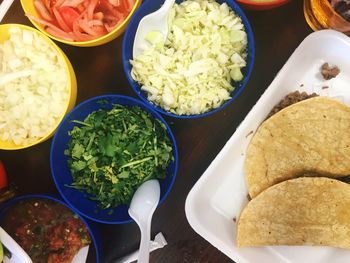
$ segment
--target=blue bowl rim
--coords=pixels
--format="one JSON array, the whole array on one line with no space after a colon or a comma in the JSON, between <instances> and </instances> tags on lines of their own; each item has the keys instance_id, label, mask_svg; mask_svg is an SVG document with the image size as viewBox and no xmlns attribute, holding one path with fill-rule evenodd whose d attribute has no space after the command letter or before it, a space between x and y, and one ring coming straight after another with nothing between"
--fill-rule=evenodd
<instances>
[{"instance_id":1,"label":"blue bowl rim","mask_svg":"<svg viewBox=\"0 0 350 263\"><path fill-rule=\"evenodd\" d=\"M61 128L66 121L72 113L80 109L83 105L88 104L94 101L102 100L107 99L112 97L115 98L128 100L134 102L139 105L145 108L149 111L153 113L158 119L162 121L166 127L173 145L174 147L173 151L174 157L174 172L172 180L168 188L159 202L158 206L161 205L169 194L175 182L178 170L178 151L176 141L173 133L170 127L163 117L159 113L143 102L135 98L123 95L115 94L106 94L104 95L96 96L82 102L74 107L64 118L61 122L56 131L51 144L50 155L50 162L51 174L56 187L58 191L64 200L69 206L72 210L81 215L91 220L99 223L108 224L124 224L133 222L134 220L131 218L127 220L119 221L107 221L92 217L82 212L70 202L70 201L63 193L56 179L53 169L53 154L54 146L59 135Z\"/></svg>"},{"instance_id":2,"label":"blue bowl rim","mask_svg":"<svg viewBox=\"0 0 350 263\"><path fill-rule=\"evenodd\" d=\"M36 199L34 198L43 199L48 199L59 203L63 205L76 214L77 214L75 210L66 203L63 201L53 196L45 194L26 194L28 195L23 195L17 196L11 199L0 205L0 209L1 213L6 209L11 207L18 202L22 201L23 200ZM87 228L89 232L95 248L96 256L96 262L99 263L100 261L100 253L98 244L96 239L94 233L89 224L85 219L85 218L78 214L80 220L84 223Z\"/></svg>"},{"instance_id":3,"label":"blue bowl rim","mask_svg":"<svg viewBox=\"0 0 350 263\"><path fill-rule=\"evenodd\" d=\"M161 113L170 117L184 119L192 119L204 117L211 115L225 108L237 98L243 90L247 84L249 80L254 66L255 58L255 43L254 34L252 28L248 19L244 12L241 8L235 1L231 0L223 0L229 3L229 5L234 12L241 18L246 30L247 34L248 42L247 49L249 52L248 56L251 60L247 67L247 73L244 77L243 81L239 82L239 88L234 90L234 94L232 97L219 107L211 110L207 112L195 115L178 115L165 110L149 101L146 97L142 95L140 91L136 88L127 67L127 63L130 63L125 56L126 52L130 43L127 40L131 30L131 25L135 19L138 19L143 8L143 6L148 4L148 1L143 1L146 2L141 5L130 20L125 31L123 39L122 48L122 61L123 67L127 80L131 87L137 95L142 101L148 105L153 109ZM140 20L143 18L141 16Z\"/></svg>"}]
</instances>

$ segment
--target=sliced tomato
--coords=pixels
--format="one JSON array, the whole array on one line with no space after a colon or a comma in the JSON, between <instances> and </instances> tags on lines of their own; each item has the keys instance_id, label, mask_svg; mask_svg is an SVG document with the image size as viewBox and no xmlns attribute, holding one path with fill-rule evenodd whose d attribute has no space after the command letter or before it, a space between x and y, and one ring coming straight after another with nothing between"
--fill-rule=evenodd
<instances>
[{"instance_id":1,"label":"sliced tomato","mask_svg":"<svg viewBox=\"0 0 350 263\"><path fill-rule=\"evenodd\" d=\"M41 2L45 5L46 9L50 12L51 6L51 2L53 1L47 0L41 0Z\"/></svg>"},{"instance_id":2,"label":"sliced tomato","mask_svg":"<svg viewBox=\"0 0 350 263\"><path fill-rule=\"evenodd\" d=\"M36 8L41 15L40 17L35 18L28 14L26 15L38 23L40 23L48 33L60 38L67 40L72 38L76 41L78 39L86 39L97 38L109 32L114 28L125 20L125 18L129 13L135 2L135 0L33 0L37 3Z\"/></svg>"},{"instance_id":3,"label":"sliced tomato","mask_svg":"<svg viewBox=\"0 0 350 263\"><path fill-rule=\"evenodd\" d=\"M121 7L123 8L121 9L117 9L120 11L126 14L127 16L132 9L135 3L134 0L123 0L122 3Z\"/></svg>"},{"instance_id":4,"label":"sliced tomato","mask_svg":"<svg viewBox=\"0 0 350 263\"><path fill-rule=\"evenodd\" d=\"M63 18L61 14L57 9L55 6L52 10L58 24L60 28L64 31L68 33L69 32L73 30L67 25L67 24Z\"/></svg>"},{"instance_id":5,"label":"sliced tomato","mask_svg":"<svg viewBox=\"0 0 350 263\"><path fill-rule=\"evenodd\" d=\"M59 38L65 39L65 40L69 41L73 41L72 36L66 32L54 25L55 24L49 23L49 22L39 18L26 14L27 17L38 23L43 26L44 30L45 30L50 34Z\"/></svg>"},{"instance_id":6,"label":"sliced tomato","mask_svg":"<svg viewBox=\"0 0 350 263\"><path fill-rule=\"evenodd\" d=\"M81 29L86 33L92 36L97 37L102 36L105 32L105 30L104 33L101 33L101 29L98 29L98 31L95 30L95 28L89 26L88 21L89 20L81 19L79 21L78 19L78 24Z\"/></svg>"},{"instance_id":7,"label":"sliced tomato","mask_svg":"<svg viewBox=\"0 0 350 263\"><path fill-rule=\"evenodd\" d=\"M55 1L51 1L51 8L55 7L58 8L62 6L62 4L66 2L66 0L53 0Z\"/></svg>"},{"instance_id":8,"label":"sliced tomato","mask_svg":"<svg viewBox=\"0 0 350 263\"><path fill-rule=\"evenodd\" d=\"M81 28L80 28L78 24L79 20L76 20L73 24L73 32L78 42L79 41L88 41L93 39L93 37L87 34L83 33Z\"/></svg>"},{"instance_id":9,"label":"sliced tomato","mask_svg":"<svg viewBox=\"0 0 350 263\"><path fill-rule=\"evenodd\" d=\"M109 3L115 7L120 6L121 2L121 0L109 0Z\"/></svg>"},{"instance_id":10,"label":"sliced tomato","mask_svg":"<svg viewBox=\"0 0 350 263\"><path fill-rule=\"evenodd\" d=\"M42 18L48 21L52 21L53 20L50 13L47 8L45 4L39 0L35 0L33 3L36 9Z\"/></svg>"},{"instance_id":11,"label":"sliced tomato","mask_svg":"<svg viewBox=\"0 0 350 263\"><path fill-rule=\"evenodd\" d=\"M105 15L110 14L114 16L116 16L116 10L113 6L113 5L110 4L108 0L100 0L100 4L99 8L101 12L102 11ZM119 6L118 8L120 8Z\"/></svg>"},{"instance_id":12,"label":"sliced tomato","mask_svg":"<svg viewBox=\"0 0 350 263\"><path fill-rule=\"evenodd\" d=\"M135 4L135 1L133 0L127 0L128 2L129 9L128 12L130 12L133 8Z\"/></svg>"},{"instance_id":13,"label":"sliced tomato","mask_svg":"<svg viewBox=\"0 0 350 263\"><path fill-rule=\"evenodd\" d=\"M104 17L104 14L101 12L98 12L94 13L93 19L101 20L102 21Z\"/></svg>"},{"instance_id":14,"label":"sliced tomato","mask_svg":"<svg viewBox=\"0 0 350 263\"><path fill-rule=\"evenodd\" d=\"M89 20L92 20L93 18L94 12L95 14L95 9L99 1L100 0L90 0L89 4L87 8L87 16Z\"/></svg>"},{"instance_id":15,"label":"sliced tomato","mask_svg":"<svg viewBox=\"0 0 350 263\"><path fill-rule=\"evenodd\" d=\"M80 15L77 11L70 7L66 6L59 8L59 12L61 15L61 16L65 22L68 27L72 30L73 30L73 23L78 19Z\"/></svg>"},{"instance_id":16,"label":"sliced tomato","mask_svg":"<svg viewBox=\"0 0 350 263\"><path fill-rule=\"evenodd\" d=\"M8 185L6 172L5 169L5 168L2 162L0 160L0 189L4 188Z\"/></svg>"},{"instance_id":17,"label":"sliced tomato","mask_svg":"<svg viewBox=\"0 0 350 263\"><path fill-rule=\"evenodd\" d=\"M61 30L57 30L57 27L56 29L49 27L45 28L46 32L53 36L58 38L61 39L68 41L76 41L76 40L72 32L70 32L68 33Z\"/></svg>"}]
</instances>

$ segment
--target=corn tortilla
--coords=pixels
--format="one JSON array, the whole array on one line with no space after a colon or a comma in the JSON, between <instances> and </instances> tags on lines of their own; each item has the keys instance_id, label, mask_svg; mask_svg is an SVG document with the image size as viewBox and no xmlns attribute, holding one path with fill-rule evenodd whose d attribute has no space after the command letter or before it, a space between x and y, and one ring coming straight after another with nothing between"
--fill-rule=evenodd
<instances>
[{"instance_id":1,"label":"corn tortilla","mask_svg":"<svg viewBox=\"0 0 350 263\"><path fill-rule=\"evenodd\" d=\"M273 186L264 191L251 201L248 204L241 213L238 223L237 236L237 243L238 247L249 246L290 245L310 245L329 246L350 249L350 185L334 179L319 177L300 177L300 178L288 180Z\"/></svg>"},{"instance_id":2,"label":"corn tortilla","mask_svg":"<svg viewBox=\"0 0 350 263\"><path fill-rule=\"evenodd\" d=\"M306 173L335 178L350 175L350 108L337 100L326 97L315 97L294 104L280 111L262 123L254 135L249 145L247 150L244 168L245 176L250 196L253 198L265 189L277 183L293 178L297 177Z\"/></svg>"}]
</instances>

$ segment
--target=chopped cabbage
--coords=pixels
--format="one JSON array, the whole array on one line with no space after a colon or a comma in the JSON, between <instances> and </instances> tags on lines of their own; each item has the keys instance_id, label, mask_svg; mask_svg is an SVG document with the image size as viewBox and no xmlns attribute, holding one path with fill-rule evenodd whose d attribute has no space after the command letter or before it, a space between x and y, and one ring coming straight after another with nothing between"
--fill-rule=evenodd
<instances>
[{"instance_id":1,"label":"chopped cabbage","mask_svg":"<svg viewBox=\"0 0 350 263\"><path fill-rule=\"evenodd\" d=\"M132 78L142 85L141 89L147 93L148 100L166 110L179 115L194 115L203 113L220 106L226 101L230 99L230 95L234 88L231 83L243 80L242 68L246 66L247 35L241 20L230 8L226 3L220 4L213 0L189 0L174 5L169 16L169 33L165 43L159 32L149 32L145 39L151 44L142 54L130 61L133 67L131 72Z\"/></svg>"},{"instance_id":2,"label":"chopped cabbage","mask_svg":"<svg viewBox=\"0 0 350 263\"><path fill-rule=\"evenodd\" d=\"M55 126L64 113L69 98L68 81L68 73L64 65L64 62L58 53L42 36L37 33L14 26L9 29L10 37L0 45L0 140L13 142L17 145L27 145L41 138L51 131Z\"/></svg>"}]
</instances>

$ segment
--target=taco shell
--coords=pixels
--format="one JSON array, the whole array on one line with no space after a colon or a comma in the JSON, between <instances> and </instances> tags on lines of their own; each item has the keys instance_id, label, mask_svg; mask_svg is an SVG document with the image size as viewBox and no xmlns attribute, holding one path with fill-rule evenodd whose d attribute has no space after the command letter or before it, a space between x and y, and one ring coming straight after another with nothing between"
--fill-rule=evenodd
<instances>
[{"instance_id":1,"label":"taco shell","mask_svg":"<svg viewBox=\"0 0 350 263\"><path fill-rule=\"evenodd\" d=\"M319 177L300 177L300 178L288 180L273 186L264 191L255 198L251 200L243 210L238 221L237 232L237 243L238 247L249 246L290 245L304 245L327 246L350 249L350 185L334 179Z\"/></svg>"},{"instance_id":2,"label":"taco shell","mask_svg":"<svg viewBox=\"0 0 350 263\"><path fill-rule=\"evenodd\" d=\"M350 175L350 108L337 100L326 97L315 97L297 103L283 109L262 123L254 135L247 149L244 170L249 193L252 199L265 189L280 182L307 174L318 174L316 175L335 178Z\"/></svg>"}]
</instances>

